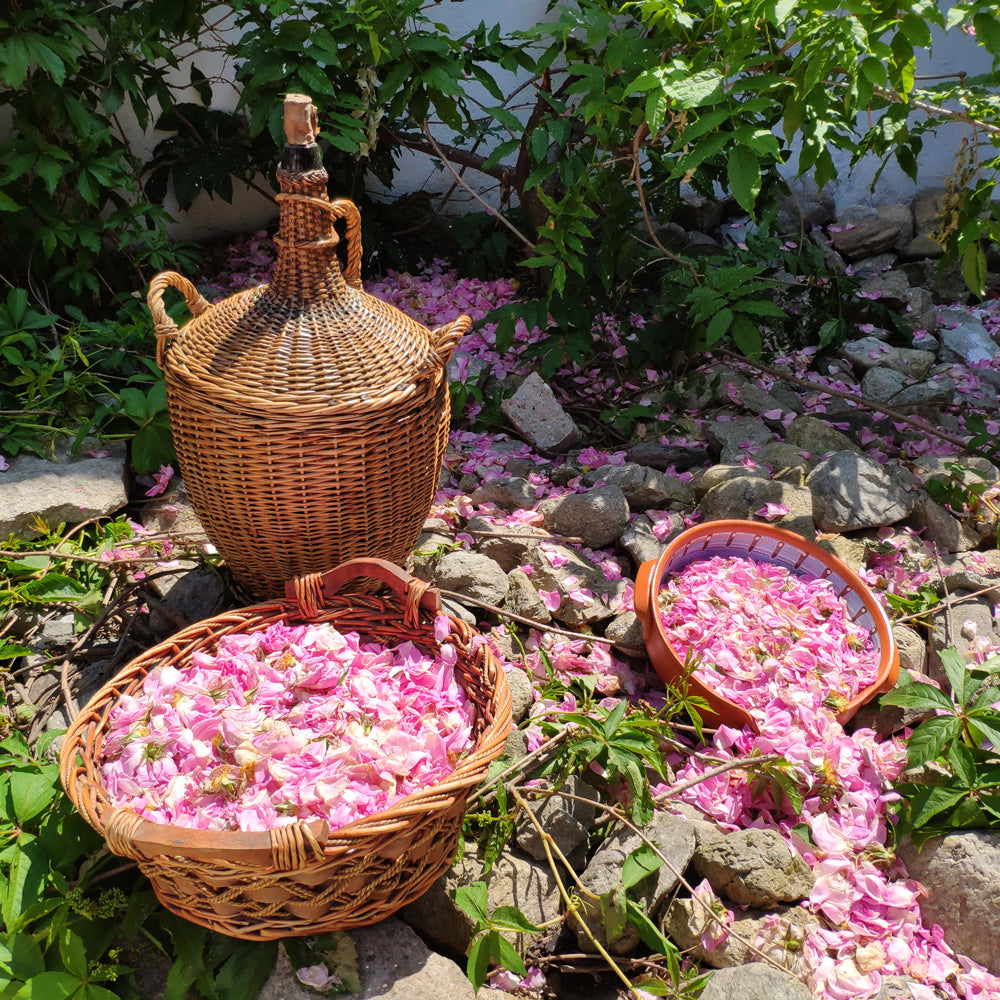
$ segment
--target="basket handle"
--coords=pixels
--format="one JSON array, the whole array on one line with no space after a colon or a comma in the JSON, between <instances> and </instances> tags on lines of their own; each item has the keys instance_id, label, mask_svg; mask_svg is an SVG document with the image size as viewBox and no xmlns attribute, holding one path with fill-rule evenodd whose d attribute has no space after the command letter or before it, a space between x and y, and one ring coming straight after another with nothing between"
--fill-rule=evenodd
<instances>
[{"instance_id":1,"label":"basket handle","mask_svg":"<svg viewBox=\"0 0 1000 1000\"><path fill-rule=\"evenodd\" d=\"M396 565L386 560L362 557L349 560L324 573L314 573L293 579L285 583L286 599L297 606L303 617L312 617L340 590L354 580L372 577L387 585L393 593L406 601L405 624L411 626L416 625L419 607L436 614L442 611L440 592L423 581L416 579Z\"/></svg>"},{"instance_id":2,"label":"basket handle","mask_svg":"<svg viewBox=\"0 0 1000 1000\"><path fill-rule=\"evenodd\" d=\"M461 315L454 321L433 331L431 335L434 352L442 366L447 364L450 359L459 339L466 334L471 327L472 321L468 315Z\"/></svg>"},{"instance_id":3,"label":"basket handle","mask_svg":"<svg viewBox=\"0 0 1000 1000\"><path fill-rule=\"evenodd\" d=\"M324 860L324 847L329 837L329 827L326 821L316 820L291 824L260 832L227 831L221 839L218 832L155 823L144 820L130 808L116 808L108 816L104 832L109 849L117 855L139 861L155 858L162 855L178 856L207 861L219 860L259 865L287 870L299 869Z\"/></svg>"},{"instance_id":4,"label":"basket handle","mask_svg":"<svg viewBox=\"0 0 1000 1000\"><path fill-rule=\"evenodd\" d=\"M359 210L352 200L346 199L337 199L329 204L329 211L334 220L341 218L346 219L347 262L343 274L346 283L353 288L361 289L361 267L363 251L361 233L361 222Z\"/></svg>"},{"instance_id":5,"label":"basket handle","mask_svg":"<svg viewBox=\"0 0 1000 1000\"><path fill-rule=\"evenodd\" d=\"M167 312L162 298L167 287L172 287L182 293L189 311L196 317L210 307L211 303L200 294L191 281L176 272L168 271L159 274L152 279L147 296L147 303L153 318L154 330L157 341L156 360L159 367L163 368L167 341L180 333L177 325Z\"/></svg>"}]
</instances>

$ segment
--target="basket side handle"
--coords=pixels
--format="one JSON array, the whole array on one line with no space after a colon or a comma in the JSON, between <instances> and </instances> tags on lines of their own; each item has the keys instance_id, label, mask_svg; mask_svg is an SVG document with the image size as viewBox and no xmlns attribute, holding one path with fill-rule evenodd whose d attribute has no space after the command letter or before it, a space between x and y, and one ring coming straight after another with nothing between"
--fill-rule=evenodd
<instances>
[{"instance_id":1,"label":"basket side handle","mask_svg":"<svg viewBox=\"0 0 1000 1000\"><path fill-rule=\"evenodd\" d=\"M439 591L423 581L416 579L391 562L375 558L354 558L324 573L314 573L288 581L285 586L287 600L296 604L303 617L313 617L328 599L354 580L372 577L387 585L393 593L406 601L406 622L415 624L419 607L436 614L442 611Z\"/></svg>"},{"instance_id":2,"label":"basket side handle","mask_svg":"<svg viewBox=\"0 0 1000 1000\"><path fill-rule=\"evenodd\" d=\"M344 279L349 286L358 289L362 288L361 275L361 267L363 251L362 242L360 213L354 202L348 199L337 199L329 204L330 215L335 219L342 218L346 220L347 263L343 273Z\"/></svg>"},{"instance_id":3,"label":"basket side handle","mask_svg":"<svg viewBox=\"0 0 1000 1000\"><path fill-rule=\"evenodd\" d=\"M324 859L324 847L329 837L329 825L323 820L293 823L267 831L251 832L226 831L221 835L217 832L155 823L144 820L130 808L116 808L108 816L104 832L108 847L114 854L137 861L145 861L162 855L183 857L201 861L233 861L290 870L304 867Z\"/></svg>"},{"instance_id":4,"label":"basket side handle","mask_svg":"<svg viewBox=\"0 0 1000 1000\"><path fill-rule=\"evenodd\" d=\"M167 313L163 298L166 288L173 287L184 295L186 305L193 316L197 317L210 307L211 303L200 294L191 281L176 272L168 271L157 275L152 279L147 296L147 303L152 315L157 343L156 360L159 367L163 369L166 345L168 341L179 333L177 325Z\"/></svg>"},{"instance_id":5,"label":"basket side handle","mask_svg":"<svg viewBox=\"0 0 1000 1000\"><path fill-rule=\"evenodd\" d=\"M466 315L460 315L457 319L446 325L433 330L431 336L434 353L442 366L447 364L451 357L457 342L468 332L472 325L472 319Z\"/></svg>"}]
</instances>

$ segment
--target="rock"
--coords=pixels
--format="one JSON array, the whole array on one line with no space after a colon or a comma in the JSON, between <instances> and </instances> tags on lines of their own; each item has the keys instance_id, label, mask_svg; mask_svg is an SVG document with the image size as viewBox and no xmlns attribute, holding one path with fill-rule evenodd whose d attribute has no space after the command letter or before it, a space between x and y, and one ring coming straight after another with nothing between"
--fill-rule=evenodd
<instances>
[{"instance_id":1,"label":"rock","mask_svg":"<svg viewBox=\"0 0 1000 1000\"><path fill-rule=\"evenodd\" d=\"M871 1000L912 1000L916 997L928 998L932 997L936 1000L947 1000L947 994L936 988L931 988L928 984L920 982L907 976L890 976L882 975L882 985L880 992Z\"/></svg>"},{"instance_id":2,"label":"rock","mask_svg":"<svg viewBox=\"0 0 1000 1000\"><path fill-rule=\"evenodd\" d=\"M832 427L824 420L812 416L804 415L795 418L789 425L786 431L786 442L799 448L810 456L818 458L831 452L850 451L860 452L858 445L844 434Z\"/></svg>"},{"instance_id":3,"label":"rock","mask_svg":"<svg viewBox=\"0 0 1000 1000\"><path fill-rule=\"evenodd\" d=\"M949 375L939 372L931 375L924 381L909 384L907 377L897 371L886 368L876 367L868 370L862 379L861 388L864 397L874 402L886 403L895 407L948 404L954 401L956 394L956 383Z\"/></svg>"},{"instance_id":4,"label":"rock","mask_svg":"<svg viewBox=\"0 0 1000 1000\"><path fill-rule=\"evenodd\" d=\"M913 510L907 521L910 526L923 532L923 540L935 546L941 552L961 552L975 550L982 541L980 534L964 521L957 518L949 511L924 494L918 496Z\"/></svg>"},{"instance_id":5,"label":"rock","mask_svg":"<svg viewBox=\"0 0 1000 1000\"><path fill-rule=\"evenodd\" d=\"M617 540L629 526L629 507L624 493L619 486L610 485L591 489L581 494L572 494L543 501L538 508L544 519L545 526L554 533L570 537L579 536L586 546L593 549L601 548Z\"/></svg>"},{"instance_id":6,"label":"rock","mask_svg":"<svg viewBox=\"0 0 1000 1000\"><path fill-rule=\"evenodd\" d=\"M639 515L619 540L620 544L632 559L636 569L644 562L657 560L670 541L684 529L684 523L681 515L670 512L670 529L659 538L654 535L654 523L647 515Z\"/></svg>"},{"instance_id":7,"label":"rock","mask_svg":"<svg viewBox=\"0 0 1000 1000\"><path fill-rule=\"evenodd\" d=\"M632 446L627 453L628 461L663 471L671 469L681 472L693 467L702 465L709 460L708 449L695 446L686 446L666 445L652 441L645 441Z\"/></svg>"},{"instance_id":8,"label":"rock","mask_svg":"<svg viewBox=\"0 0 1000 1000\"><path fill-rule=\"evenodd\" d=\"M474 538L477 552L494 560L506 573L526 563L528 550L539 541L551 537L544 530L523 524L497 524L492 518L477 516L470 519L467 525L467 530Z\"/></svg>"},{"instance_id":9,"label":"rock","mask_svg":"<svg viewBox=\"0 0 1000 1000\"><path fill-rule=\"evenodd\" d=\"M579 430L557 400L548 384L536 373L532 371L512 396L502 401L501 408L518 434L541 453L549 455L560 453L570 449L580 441Z\"/></svg>"},{"instance_id":10,"label":"rock","mask_svg":"<svg viewBox=\"0 0 1000 1000\"><path fill-rule=\"evenodd\" d=\"M944 247L931 236L925 234L916 236L902 248L900 255L901 261L915 261L925 259L931 259L936 260L944 255Z\"/></svg>"},{"instance_id":11,"label":"rock","mask_svg":"<svg viewBox=\"0 0 1000 1000\"><path fill-rule=\"evenodd\" d=\"M807 233L812 229L832 222L835 217L834 197L827 187L818 192L812 178L797 178L793 181L789 181L790 191L778 195L778 210L775 223L778 233L785 236L797 236Z\"/></svg>"},{"instance_id":12,"label":"rock","mask_svg":"<svg viewBox=\"0 0 1000 1000\"><path fill-rule=\"evenodd\" d=\"M529 577L521 569L513 569L508 573L505 609L514 614L544 623L551 621L551 616L538 594Z\"/></svg>"},{"instance_id":13,"label":"rock","mask_svg":"<svg viewBox=\"0 0 1000 1000\"><path fill-rule=\"evenodd\" d=\"M772 442L765 445L755 454L754 459L758 466L770 467L773 475L778 475L788 470L800 470L803 476L808 473L815 464L814 460L805 457L802 449L794 445L783 442Z\"/></svg>"},{"instance_id":14,"label":"rock","mask_svg":"<svg viewBox=\"0 0 1000 1000\"><path fill-rule=\"evenodd\" d=\"M625 593L626 581L622 579L611 581L607 580L602 569L575 549L567 545L549 544L544 550L539 546L533 547L527 555L533 568L532 584L537 591L558 591L561 596L560 605L551 615L559 621L573 625L589 624L611 618L615 613L609 606L609 602ZM578 589L587 590L592 595L588 602L570 596L570 592ZM557 568L552 562L562 563Z\"/></svg>"},{"instance_id":15,"label":"rock","mask_svg":"<svg viewBox=\"0 0 1000 1000\"><path fill-rule=\"evenodd\" d=\"M783 902L795 902L808 897L815 881L812 871L802 858L791 850L779 832L752 828L733 833L698 847L692 859L696 871L709 882L716 893L735 903L767 909Z\"/></svg>"},{"instance_id":16,"label":"rock","mask_svg":"<svg viewBox=\"0 0 1000 1000\"><path fill-rule=\"evenodd\" d=\"M911 206L915 233L919 235L928 235L936 231L940 225L944 203L947 192L942 186L941 187L924 188L917 192L912 201Z\"/></svg>"},{"instance_id":17,"label":"rock","mask_svg":"<svg viewBox=\"0 0 1000 1000\"><path fill-rule=\"evenodd\" d=\"M722 420L706 421L703 427L706 439L712 447L720 453L720 462L725 463L738 462L750 452L772 441L773 433L759 417L737 416L730 420Z\"/></svg>"},{"instance_id":18,"label":"rock","mask_svg":"<svg viewBox=\"0 0 1000 1000\"><path fill-rule=\"evenodd\" d=\"M906 348L892 347L872 337L865 337L858 340L845 342L841 348L841 355L865 370L878 366L898 371L912 381L919 381L927 375L936 360L935 355L931 352Z\"/></svg>"},{"instance_id":19,"label":"rock","mask_svg":"<svg viewBox=\"0 0 1000 1000\"><path fill-rule=\"evenodd\" d=\"M669 476L652 468L630 462L623 465L605 465L584 475L584 482L590 485L614 485L621 488L631 510L663 509L671 505L693 506L695 499L693 486L675 476Z\"/></svg>"},{"instance_id":20,"label":"rock","mask_svg":"<svg viewBox=\"0 0 1000 1000\"><path fill-rule=\"evenodd\" d=\"M8 470L2 473L2 489L0 493L0 540L12 535L18 540L29 541L37 536L34 526L36 515L53 529L62 523L73 525L93 519L111 516L123 508L128 502L123 475L123 452L119 449L107 457L64 457L54 461L25 454L13 459Z\"/></svg>"},{"instance_id":21,"label":"rock","mask_svg":"<svg viewBox=\"0 0 1000 1000\"><path fill-rule=\"evenodd\" d=\"M797 975L807 971L801 948L810 927L820 925L820 918L800 907L779 907L772 911L736 909L727 939L710 950L704 947L700 938L710 927L712 917L695 899L680 896L671 904L664 922L665 933L694 960L718 968L728 968L761 960L753 947L759 934L772 945L763 949L771 959Z\"/></svg>"},{"instance_id":22,"label":"rock","mask_svg":"<svg viewBox=\"0 0 1000 1000\"><path fill-rule=\"evenodd\" d=\"M904 227L897 222L886 222L874 218L867 221L849 225L839 229L831 226L831 240L833 248L846 260L853 261L874 256L898 245L906 231Z\"/></svg>"},{"instance_id":23,"label":"rock","mask_svg":"<svg viewBox=\"0 0 1000 1000\"><path fill-rule=\"evenodd\" d=\"M928 897L921 901L921 913L926 925L938 924L944 931L949 945L956 951L982 964L996 974L1000 974L1000 908L996 905L1000 890L1000 831L973 830L946 834L930 839L919 852L909 838L903 838L897 849L897 855L903 860L909 874L927 889Z\"/></svg>"},{"instance_id":24,"label":"rock","mask_svg":"<svg viewBox=\"0 0 1000 1000\"><path fill-rule=\"evenodd\" d=\"M843 532L893 524L906 518L912 510L916 501L916 494L904 492L883 467L868 457L851 451L838 451L824 459L807 477L806 484L812 493L813 515L816 527L823 532Z\"/></svg>"},{"instance_id":25,"label":"rock","mask_svg":"<svg viewBox=\"0 0 1000 1000\"><path fill-rule=\"evenodd\" d=\"M767 472L760 464L754 460L753 464L744 465L740 463L721 463L710 467L692 481L695 492L696 498L700 500L711 490L725 482L746 477L766 480L770 479Z\"/></svg>"},{"instance_id":26,"label":"rock","mask_svg":"<svg viewBox=\"0 0 1000 1000\"><path fill-rule=\"evenodd\" d=\"M208 538L188 495L181 476L175 475L170 480L165 491L162 495L144 500L141 506L141 521L148 530L169 535L179 542L187 544Z\"/></svg>"},{"instance_id":27,"label":"rock","mask_svg":"<svg viewBox=\"0 0 1000 1000\"><path fill-rule=\"evenodd\" d=\"M939 321L932 293L927 289L921 287L911 288L907 292L903 318L913 332L922 331L933 333L939 329ZM915 345L925 349L930 349L928 344Z\"/></svg>"},{"instance_id":28,"label":"rock","mask_svg":"<svg viewBox=\"0 0 1000 1000\"><path fill-rule=\"evenodd\" d=\"M857 572L866 564L868 556L868 550L863 541L838 534L839 535L822 535L817 537L816 541L820 546L833 554L853 571Z\"/></svg>"},{"instance_id":29,"label":"rock","mask_svg":"<svg viewBox=\"0 0 1000 1000\"><path fill-rule=\"evenodd\" d=\"M532 508L538 500L537 488L520 477L506 477L485 483L472 493L470 499L473 505L478 506L490 503L503 510L508 511Z\"/></svg>"},{"instance_id":30,"label":"rock","mask_svg":"<svg viewBox=\"0 0 1000 1000\"><path fill-rule=\"evenodd\" d=\"M897 370L886 367L873 366L867 369L861 381L861 391L864 398L874 402L891 403L906 387L908 383L906 376Z\"/></svg>"},{"instance_id":31,"label":"rock","mask_svg":"<svg viewBox=\"0 0 1000 1000\"><path fill-rule=\"evenodd\" d=\"M361 991L337 993L346 1000L436 1000L475 1000L475 991L461 968L453 961L430 950L410 927L397 918L390 918L373 926L348 932L357 954ZM261 989L260 996L272 1000L314 1000L321 994L299 982L283 947L270 977Z\"/></svg>"},{"instance_id":32,"label":"rock","mask_svg":"<svg viewBox=\"0 0 1000 1000\"><path fill-rule=\"evenodd\" d=\"M984 639L993 644L1000 644L1000 636L997 632L990 595L974 597L968 592L951 590L950 595L951 606L938 608L931 616L931 627L928 642L928 675L947 690L947 679L941 661L940 652L954 646L963 657L976 639Z\"/></svg>"},{"instance_id":33,"label":"rock","mask_svg":"<svg viewBox=\"0 0 1000 1000\"><path fill-rule=\"evenodd\" d=\"M883 203L875 207L876 222L884 226L898 226L899 234L893 245L894 249L899 250L911 241L914 235L914 221L912 209L910 205L895 203Z\"/></svg>"},{"instance_id":34,"label":"rock","mask_svg":"<svg viewBox=\"0 0 1000 1000\"><path fill-rule=\"evenodd\" d=\"M774 1000L812 1000L812 991L802 982L790 974L760 962L716 970L700 995L700 1000Z\"/></svg>"},{"instance_id":35,"label":"rock","mask_svg":"<svg viewBox=\"0 0 1000 1000\"><path fill-rule=\"evenodd\" d=\"M577 798L570 799L555 792L532 806L534 816L574 871L581 872L586 867L590 832L596 817L596 807L590 803L599 801L599 792L575 776L570 776L560 789ZM528 816L520 813L515 824L516 845L536 860L544 862L547 857L542 836ZM590 800L581 803L580 798Z\"/></svg>"},{"instance_id":36,"label":"rock","mask_svg":"<svg viewBox=\"0 0 1000 1000\"><path fill-rule=\"evenodd\" d=\"M931 479L935 479L964 486L970 486L985 483L996 483L1000 477L1000 469L987 459L980 456L965 455L960 462L961 469L956 469L955 459L936 456L921 456L913 460L913 465L921 479L925 482Z\"/></svg>"},{"instance_id":37,"label":"rock","mask_svg":"<svg viewBox=\"0 0 1000 1000\"><path fill-rule=\"evenodd\" d=\"M738 404L756 415L773 410L784 410L785 406L781 401L761 388L754 382L735 371L725 366L721 366L718 370L722 377L722 390L730 402Z\"/></svg>"},{"instance_id":38,"label":"rock","mask_svg":"<svg viewBox=\"0 0 1000 1000\"><path fill-rule=\"evenodd\" d=\"M151 580L151 586L160 594L161 602L150 601L150 626L156 634L165 636L187 626L211 617L221 611L226 601L227 587L219 571L210 566L201 565L167 576L158 576Z\"/></svg>"},{"instance_id":39,"label":"rock","mask_svg":"<svg viewBox=\"0 0 1000 1000\"><path fill-rule=\"evenodd\" d=\"M490 910L500 906L515 906L535 925L558 920L561 908L561 898L556 881L547 865L537 864L508 850L503 852L486 875L481 855L467 846L466 853L445 873L436 880L425 894L402 909L399 914L422 938L450 953L465 954L472 937L475 922L454 902L453 895L457 887L483 880L487 882ZM537 934L504 932L504 936L523 954L532 946L545 946L555 938L551 928Z\"/></svg>"},{"instance_id":40,"label":"rock","mask_svg":"<svg viewBox=\"0 0 1000 1000\"><path fill-rule=\"evenodd\" d=\"M753 520L765 520L756 512L769 503L786 505L789 511L774 521L776 525L811 539L815 533L813 518L813 497L809 489L775 480L745 476L726 481L708 492L701 501L702 521L711 521L732 519Z\"/></svg>"},{"instance_id":41,"label":"rock","mask_svg":"<svg viewBox=\"0 0 1000 1000\"><path fill-rule=\"evenodd\" d=\"M504 601L508 589L507 575L498 563L483 553L461 550L445 552L438 560L433 570L433 582L443 589L460 592L474 599L496 606Z\"/></svg>"},{"instance_id":42,"label":"rock","mask_svg":"<svg viewBox=\"0 0 1000 1000\"><path fill-rule=\"evenodd\" d=\"M940 362L951 362L966 365L992 361L1000 356L1000 348L991 338L985 327L977 321L971 321L952 328L941 328L937 334L942 344L939 356ZM1000 381L1000 373L985 367L977 370L978 377L996 386Z\"/></svg>"},{"instance_id":43,"label":"rock","mask_svg":"<svg viewBox=\"0 0 1000 1000\"><path fill-rule=\"evenodd\" d=\"M911 288L909 281L905 273L899 270L891 270L865 279L858 288L859 297L864 299L875 300L888 308L897 310L906 305L907 295Z\"/></svg>"},{"instance_id":44,"label":"rock","mask_svg":"<svg viewBox=\"0 0 1000 1000\"><path fill-rule=\"evenodd\" d=\"M901 669L912 671L919 674L925 673L927 664L927 647L922 637L913 629L905 625L895 624L892 628L892 633L899 652Z\"/></svg>"},{"instance_id":45,"label":"rock","mask_svg":"<svg viewBox=\"0 0 1000 1000\"><path fill-rule=\"evenodd\" d=\"M614 648L623 655L635 658L644 658L647 654L641 624L633 611L625 611L610 622L605 631L605 637L613 642Z\"/></svg>"},{"instance_id":46,"label":"rock","mask_svg":"<svg viewBox=\"0 0 1000 1000\"><path fill-rule=\"evenodd\" d=\"M946 591L954 595L959 590L980 590L995 586L1000 576L1000 550L990 550L965 553L943 554L932 568L932 579L931 584L941 591ZM938 570L939 563L941 572L934 580L934 575Z\"/></svg>"},{"instance_id":47,"label":"rock","mask_svg":"<svg viewBox=\"0 0 1000 1000\"><path fill-rule=\"evenodd\" d=\"M627 890L628 897L636 901L644 901L645 912L653 918L662 908L668 895L675 888L695 849L695 835L691 826L683 817L658 811L643 832L670 861ZM590 893L610 898L613 894L622 892L621 872L625 859L643 844L642 839L622 824L617 824L595 853L579 880ZM627 920L610 939L601 906L584 898L583 905L568 920L569 928L575 932L580 949L589 953L597 951L583 927L587 927L596 939L615 954L624 955L632 951L639 943L638 931Z\"/></svg>"},{"instance_id":48,"label":"rock","mask_svg":"<svg viewBox=\"0 0 1000 1000\"><path fill-rule=\"evenodd\" d=\"M722 221L724 210L722 202L707 198L686 185L681 188L680 198L671 215L672 220L681 226L691 236L691 230L704 234L717 228Z\"/></svg>"},{"instance_id":49,"label":"rock","mask_svg":"<svg viewBox=\"0 0 1000 1000\"><path fill-rule=\"evenodd\" d=\"M525 670L520 667L511 665L506 671L506 677L512 700L512 715L515 725L521 722L527 715L533 702L533 690L530 679Z\"/></svg>"}]
</instances>

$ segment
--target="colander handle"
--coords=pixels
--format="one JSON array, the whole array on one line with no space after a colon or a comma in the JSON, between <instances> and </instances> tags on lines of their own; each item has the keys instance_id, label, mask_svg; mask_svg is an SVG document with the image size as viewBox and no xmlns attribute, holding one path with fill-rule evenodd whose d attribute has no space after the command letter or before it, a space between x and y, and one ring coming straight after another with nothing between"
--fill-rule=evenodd
<instances>
[{"instance_id":1,"label":"colander handle","mask_svg":"<svg viewBox=\"0 0 1000 1000\"><path fill-rule=\"evenodd\" d=\"M210 307L211 303L200 294L191 281L176 272L168 271L159 274L152 279L147 296L147 303L154 322L154 332L157 340L156 361L159 367L163 368L167 341L179 333L178 326L167 313L163 298L166 288L173 287L183 294L187 306L192 315L197 317Z\"/></svg>"},{"instance_id":2,"label":"colander handle","mask_svg":"<svg viewBox=\"0 0 1000 1000\"><path fill-rule=\"evenodd\" d=\"M286 599L296 604L303 617L312 617L339 591L354 580L372 577L387 585L393 593L407 602L404 622L408 627L416 624L418 609L422 608L436 614L442 611L439 591L428 584L413 577L391 562L375 558L357 558L347 561L323 574L315 573L293 579L285 583Z\"/></svg>"}]
</instances>

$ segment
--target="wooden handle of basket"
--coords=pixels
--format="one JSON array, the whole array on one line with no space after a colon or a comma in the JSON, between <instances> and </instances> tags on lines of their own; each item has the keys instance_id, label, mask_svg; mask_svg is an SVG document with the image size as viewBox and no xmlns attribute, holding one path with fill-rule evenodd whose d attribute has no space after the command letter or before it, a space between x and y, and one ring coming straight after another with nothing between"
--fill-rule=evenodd
<instances>
[{"instance_id":1,"label":"wooden handle of basket","mask_svg":"<svg viewBox=\"0 0 1000 1000\"><path fill-rule=\"evenodd\" d=\"M329 204L329 211L334 219L342 218L346 219L347 263L343 273L345 280L349 286L359 289L362 287L361 278L361 267L363 251L361 233L361 222L359 210L353 202L348 199L338 199Z\"/></svg>"},{"instance_id":2,"label":"wooden handle of basket","mask_svg":"<svg viewBox=\"0 0 1000 1000\"><path fill-rule=\"evenodd\" d=\"M210 307L211 303L200 294L191 281L176 272L168 271L159 274L152 279L147 297L147 303L152 315L157 343L156 361L159 367L163 368L164 354L167 341L179 333L177 325L167 313L163 300L164 291L171 286L183 294L187 307L195 318Z\"/></svg>"},{"instance_id":3,"label":"wooden handle of basket","mask_svg":"<svg viewBox=\"0 0 1000 1000\"><path fill-rule=\"evenodd\" d=\"M104 834L111 853L138 861L154 859L159 856L179 856L201 861L226 861L292 870L323 860L323 848L329 837L329 825L321 820L291 824L268 831L253 832L201 830L150 822L142 819L131 809L117 807L106 819Z\"/></svg>"},{"instance_id":4,"label":"wooden handle of basket","mask_svg":"<svg viewBox=\"0 0 1000 1000\"><path fill-rule=\"evenodd\" d=\"M434 352L441 365L445 365L450 359L457 343L468 331L471 327L472 321L468 315L462 315L451 323L432 331L432 339L434 343Z\"/></svg>"},{"instance_id":5,"label":"wooden handle of basket","mask_svg":"<svg viewBox=\"0 0 1000 1000\"><path fill-rule=\"evenodd\" d=\"M439 591L411 576L390 561L374 558L354 558L322 574L312 574L286 582L286 599L297 604L305 617L311 617L322 604L351 582L355 580L373 577L385 584L399 597L436 614L442 610Z\"/></svg>"}]
</instances>

